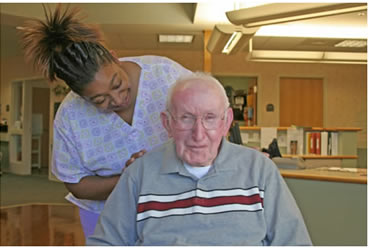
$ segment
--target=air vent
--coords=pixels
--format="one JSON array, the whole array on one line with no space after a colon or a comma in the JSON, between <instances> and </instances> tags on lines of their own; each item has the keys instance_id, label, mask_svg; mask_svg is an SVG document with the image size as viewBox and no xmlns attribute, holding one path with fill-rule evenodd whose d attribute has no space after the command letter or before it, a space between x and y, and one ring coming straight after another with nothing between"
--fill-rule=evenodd
<instances>
[{"instance_id":1,"label":"air vent","mask_svg":"<svg viewBox=\"0 0 369 248\"><path fill-rule=\"evenodd\" d=\"M366 47L367 45L367 41L365 40L345 40L343 41L338 43L333 46L338 47L354 47L359 48Z\"/></svg>"}]
</instances>

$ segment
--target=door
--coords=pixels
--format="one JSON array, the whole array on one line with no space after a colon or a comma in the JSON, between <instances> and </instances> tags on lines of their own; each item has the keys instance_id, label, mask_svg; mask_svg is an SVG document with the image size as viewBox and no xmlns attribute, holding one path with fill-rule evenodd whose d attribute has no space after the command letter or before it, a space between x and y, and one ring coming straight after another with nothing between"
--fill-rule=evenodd
<instances>
[{"instance_id":1,"label":"door","mask_svg":"<svg viewBox=\"0 0 369 248\"><path fill-rule=\"evenodd\" d=\"M16 174L27 175L31 174L32 168L32 107L33 89L34 87L45 88L49 87L46 80L42 79L31 79L27 80L21 80L13 81L11 85L11 105L10 112L9 135L9 152L10 172Z\"/></svg>"},{"instance_id":2,"label":"door","mask_svg":"<svg viewBox=\"0 0 369 248\"><path fill-rule=\"evenodd\" d=\"M311 127L323 127L323 79L319 78L286 78L280 78L280 126L289 126L293 125Z\"/></svg>"}]
</instances>

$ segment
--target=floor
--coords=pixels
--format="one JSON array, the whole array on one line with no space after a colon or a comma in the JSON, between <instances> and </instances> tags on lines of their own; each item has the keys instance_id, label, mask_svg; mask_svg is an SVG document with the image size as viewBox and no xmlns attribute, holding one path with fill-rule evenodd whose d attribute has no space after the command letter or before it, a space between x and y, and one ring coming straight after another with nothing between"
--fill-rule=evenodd
<instances>
[{"instance_id":1,"label":"floor","mask_svg":"<svg viewBox=\"0 0 369 248\"><path fill-rule=\"evenodd\" d=\"M3 246L83 246L85 243L83 232L79 220L79 213L78 208L70 204L30 204L28 205L24 205L8 207L2 207L0 210L0 220L1 234L0 245Z\"/></svg>"},{"instance_id":2,"label":"floor","mask_svg":"<svg viewBox=\"0 0 369 248\"><path fill-rule=\"evenodd\" d=\"M1 193L0 198L1 202L0 211L0 246L81 246L85 245L85 238L79 220L79 211L77 207L65 201L64 197L67 192L62 184L48 180L48 171L43 169L38 169L32 168L32 176L19 176L7 173L3 173L0 177Z\"/></svg>"}]
</instances>

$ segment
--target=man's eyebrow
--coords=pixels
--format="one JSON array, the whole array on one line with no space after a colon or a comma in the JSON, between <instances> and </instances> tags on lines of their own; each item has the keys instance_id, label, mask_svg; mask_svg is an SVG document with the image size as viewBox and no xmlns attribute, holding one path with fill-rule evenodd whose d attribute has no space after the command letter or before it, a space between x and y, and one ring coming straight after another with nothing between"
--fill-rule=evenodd
<instances>
[{"instance_id":1,"label":"man's eyebrow","mask_svg":"<svg viewBox=\"0 0 369 248\"><path fill-rule=\"evenodd\" d=\"M113 82L114 84L115 78L116 78L118 73L116 71L112 77L111 81L110 82L110 88L112 88ZM103 96L103 94L99 94L97 95L96 95L92 97L90 97L90 100L93 100L98 97Z\"/></svg>"}]
</instances>

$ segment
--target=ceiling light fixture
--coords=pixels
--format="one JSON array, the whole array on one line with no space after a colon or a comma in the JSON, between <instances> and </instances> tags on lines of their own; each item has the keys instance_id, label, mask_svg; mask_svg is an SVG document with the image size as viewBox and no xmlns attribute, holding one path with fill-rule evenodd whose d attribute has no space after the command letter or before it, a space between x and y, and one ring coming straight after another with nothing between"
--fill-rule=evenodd
<instances>
[{"instance_id":1,"label":"ceiling light fixture","mask_svg":"<svg viewBox=\"0 0 369 248\"><path fill-rule=\"evenodd\" d=\"M309 19L333 15L362 11L367 9L367 3L273 3L250 8L246 8L233 11L225 12L230 22L236 25L242 25L247 28L288 22Z\"/></svg>"},{"instance_id":2,"label":"ceiling light fixture","mask_svg":"<svg viewBox=\"0 0 369 248\"><path fill-rule=\"evenodd\" d=\"M191 43L193 40L193 35L164 35L160 34L159 37L159 42L162 43Z\"/></svg>"},{"instance_id":3,"label":"ceiling light fixture","mask_svg":"<svg viewBox=\"0 0 369 248\"><path fill-rule=\"evenodd\" d=\"M323 52L301 51L284 51L262 50L255 50L250 52L247 60L251 61L268 62L292 62L315 63L331 63L354 64L367 64L367 58L366 53L357 53L335 52Z\"/></svg>"},{"instance_id":4,"label":"ceiling light fixture","mask_svg":"<svg viewBox=\"0 0 369 248\"><path fill-rule=\"evenodd\" d=\"M215 25L210 37L206 48L210 53L217 54L222 54L220 53L229 54L244 50L248 45L250 38L257 32L258 28L247 29L241 26L227 25Z\"/></svg>"},{"instance_id":5,"label":"ceiling light fixture","mask_svg":"<svg viewBox=\"0 0 369 248\"><path fill-rule=\"evenodd\" d=\"M253 50L252 45L252 39L250 39L249 53L246 59L250 61L267 62L292 62L315 63L332 63L355 64L367 64L367 53L338 52L312 51L293 51L271 50Z\"/></svg>"},{"instance_id":6,"label":"ceiling light fixture","mask_svg":"<svg viewBox=\"0 0 369 248\"><path fill-rule=\"evenodd\" d=\"M242 36L242 33L240 32L233 32L233 33L224 47L222 51L222 53L229 54L236 45Z\"/></svg>"}]
</instances>

